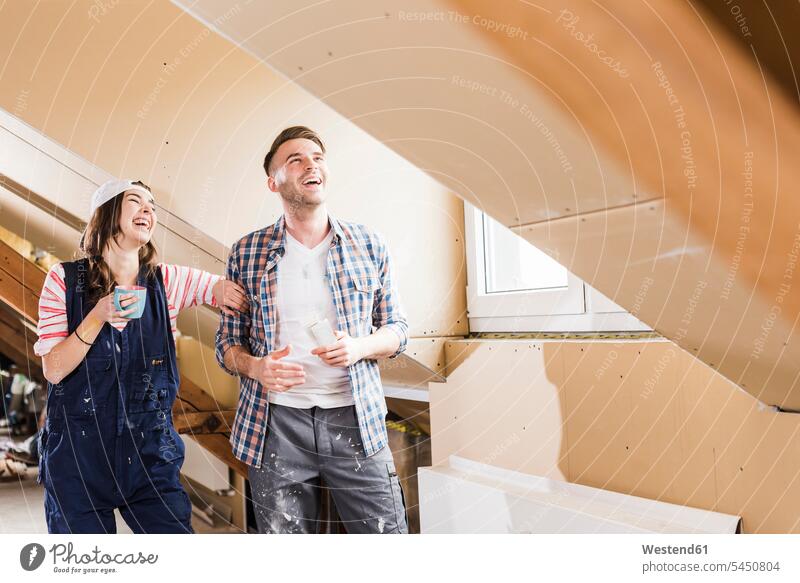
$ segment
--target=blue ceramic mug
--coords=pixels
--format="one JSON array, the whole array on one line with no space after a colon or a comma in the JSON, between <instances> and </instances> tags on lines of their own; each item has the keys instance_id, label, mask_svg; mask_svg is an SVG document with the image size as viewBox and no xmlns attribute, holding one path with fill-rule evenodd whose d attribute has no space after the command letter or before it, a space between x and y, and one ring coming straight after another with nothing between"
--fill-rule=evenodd
<instances>
[{"instance_id":1,"label":"blue ceramic mug","mask_svg":"<svg viewBox=\"0 0 800 583\"><path fill-rule=\"evenodd\" d=\"M114 291L114 304L117 311L124 311L134 306L136 307L136 311L133 313L126 316L126 318L133 319L141 318L144 310L147 296L146 294L147 288L140 286L131 286L127 287L117 286ZM134 304L123 307L120 304L120 296L131 294L136 296L138 301Z\"/></svg>"}]
</instances>

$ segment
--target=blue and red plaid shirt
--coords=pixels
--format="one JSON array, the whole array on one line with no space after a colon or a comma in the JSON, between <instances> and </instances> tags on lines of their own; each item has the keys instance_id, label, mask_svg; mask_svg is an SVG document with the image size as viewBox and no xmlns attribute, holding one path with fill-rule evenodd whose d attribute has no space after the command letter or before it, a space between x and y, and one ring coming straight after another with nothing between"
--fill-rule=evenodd
<instances>
[{"instance_id":1,"label":"blue and red plaid shirt","mask_svg":"<svg viewBox=\"0 0 800 583\"><path fill-rule=\"evenodd\" d=\"M353 337L368 336L372 330L387 327L397 334L400 340L399 348L390 358L395 357L407 348L408 328L393 281L389 254L383 239L363 225L336 220L329 214L329 221L334 233L328 256L328 280L337 314L338 329L345 330ZM282 214L275 224L247 235L233 245L228 261L226 278L243 287L250 302L250 311L232 316L222 314L219 330L216 335L216 357L221 367L234 376L238 374L224 365L224 354L232 346L244 346L255 357L264 357L275 349L277 313L276 308L277 273L276 265L285 253L285 220ZM365 454L369 456L381 450L388 442L385 420L387 411L377 360L363 359L349 366L350 381ZM267 429L268 401L267 390L256 380L240 375L240 392L237 411L231 434L233 453L240 461L257 468L261 466L262 450Z\"/></svg>"}]
</instances>

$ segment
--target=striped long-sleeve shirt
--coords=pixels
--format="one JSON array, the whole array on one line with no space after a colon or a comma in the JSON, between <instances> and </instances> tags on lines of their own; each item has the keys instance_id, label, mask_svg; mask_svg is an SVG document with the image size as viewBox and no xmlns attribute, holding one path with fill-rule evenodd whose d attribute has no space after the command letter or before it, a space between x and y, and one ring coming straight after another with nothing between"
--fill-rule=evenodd
<instances>
[{"instance_id":1,"label":"striped long-sleeve shirt","mask_svg":"<svg viewBox=\"0 0 800 583\"><path fill-rule=\"evenodd\" d=\"M221 277L195 268L159 263L158 267L162 272L167 299L173 336L177 330L176 323L177 315L181 310L200 304L216 305L212 291L213 287ZM38 339L34 346L34 353L40 357L49 353L55 345L68 336L68 327L66 313L66 292L64 267L58 262L48 272L41 294L39 304ZM110 324L122 331L128 322Z\"/></svg>"}]
</instances>

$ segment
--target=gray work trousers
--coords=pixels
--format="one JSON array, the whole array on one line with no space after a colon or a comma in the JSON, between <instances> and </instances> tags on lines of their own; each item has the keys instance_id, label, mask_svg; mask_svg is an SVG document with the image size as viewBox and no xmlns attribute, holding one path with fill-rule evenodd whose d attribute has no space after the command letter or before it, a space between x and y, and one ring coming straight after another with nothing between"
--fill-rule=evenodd
<instances>
[{"instance_id":1,"label":"gray work trousers","mask_svg":"<svg viewBox=\"0 0 800 583\"><path fill-rule=\"evenodd\" d=\"M348 533L407 533L408 529L403 496L391 452L387 446L368 458L364 454L354 405L327 409L317 407L303 409L269 404L267 434L260 468L249 467L249 476L258 530L262 533L317 533L320 527L321 479L331 493L336 510Z\"/></svg>"}]
</instances>

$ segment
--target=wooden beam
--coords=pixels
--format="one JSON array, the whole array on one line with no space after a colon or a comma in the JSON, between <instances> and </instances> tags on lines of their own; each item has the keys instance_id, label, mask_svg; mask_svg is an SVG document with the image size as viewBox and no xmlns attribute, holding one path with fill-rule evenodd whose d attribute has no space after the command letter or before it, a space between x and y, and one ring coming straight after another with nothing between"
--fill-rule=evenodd
<instances>
[{"instance_id":1,"label":"wooden beam","mask_svg":"<svg viewBox=\"0 0 800 583\"><path fill-rule=\"evenodd\" d=\"M728 1L710 0L692 0L695 4L703 7L716 17L719 24L727 30L731 38L743 47L747 53L752 55L754 66L762 65L780 84L788 96L796 96L798 92L796 73L796 63L800 63L800 39L796 33L797 24L800 20L800 3L780 1L766 2L762 0L737 0L735 4Z\"/></svg>"},{"instance_id":2,"label":"wooden beam","mask_svg":"<svg viewBox=\"0 0 800 583\"><path fill-rule=\"evenodd\" d=\"M38 308L39 294L32 291L22 285L19 281L4 270L0 268L0 301L7 305L18 314L30 322L35 324L38 320Z\"/></svg>"},{"instance_id":3,"label":"wooden beam","mask_svg":"<svg viewBox=\"0 0 800 583\"><path fill-rule=\"evenodd\" d=\"M6 345L14 347L20 354L25 355L26 359L32 360L37 358L33 351L33 345L21 334L16 330L8 325L6 322L0 321L0 338Z\"/></svg>"},{"instance_id":4,"label":"wooden beam","mask_svg":"<svg viewBox=\"0 0 800 583\"><path fill-rule=\"evenodd\" d=\"M34 323L38 321L38 298L45 280L46 272L33 262L26 258L4 241L0 240L0 299L28 321Z\"/></svg>"},{"instance_id":5,"label":"wooden beam","mask_svg":"<svg viewBox=\"0 0 800 583\"><path fill-rule=\"evenodd\" d=\"M19 252L0 238L0 268L23 285L24 287L37 294L41 292L46 276L46 271L32 261L22 256Z\"/></svg>"},{"instance_id":6,"label":"wooden beam","mask_svg":"<svg viewBox=\"0 0 800 583\"><path fill-rule=\"evenodd\" d=\"M217 434L199 434L191 437L196 441L204 448L244 478L248 478L248 466L233 456L231 443L228 438L223 435Z\"/></svg>"},{"instance_id":7,"label":"wooden beam","mask_svg":"<svg viewBox=\"0 0 800 583\"><path fill-rule=\"evenodd\" d=\"M215 399L189 379L182 375L178 398L173 408L173 417L177 426L184 421L179 421L182 416L222 411ZM248 478L248 466L234 457L227 432L206 434L200 433L190 433L190 437L217 458L244 478ZM233 422L233 415L227 422L228 429ZM206 411L200 411L201 406Z\"/></svg>"},{"instance_id":8,"label":"wooden beam","mask_svg":"<svg viewBox=\"0 0 800 583\"><path fill-rule=\"evenodd\" d=\"M0 308L0 351L10 358L22 369L26 371L28 376L40 382L44 382L44 377L39 358L35 356L33 349L35 335L25 327L23 323L5 310Z\"/></svg>"},{"instance_id":9,"label":"wooden beam","mask_svg":"<svg viewBox=\"0 0 800 583\"><path fill-rule=\"evenodd\" d=\"M45 383L43 372L41 366L37 364L36 360L31 360L26 353L22 351L2 338L0 338L0 351L17 365L23 373L31 379L41 383Z\"/></svg>"},{"instance_id":10,"label":"wooden beam","mask_svg":"<svg viewBox=\"0 0 800 583\"><path fill-rule=\"evenodd\" d=\"M514 97L526 104L539 97L542 118L549 124L556 118L570 119L592 141L600 167L623 172L637 198L626 205L608 204L604 212L588 212L581 203L601 190L604 198L615 198L599 180L594 189L575 189L575 201L565 205L576 216L503 218L505 226L520 226L518 232L539 248L548 249L576 275L764 403L790 409L800 408L800 381L796 367L800 354L798 274L800 198L794 195L800 174L795 158L800 146L800 117L795 90L789 95L764 69L748 38L734 37L695 3L594 0L576 0L567 5L551 0L535 3L446 0L445 4L465 22L494 61L508 66L529 86ZM505 86L486 77L486 69L470 77L491 87ZM521 34L502 34L485 23L501 23ZM481 204L493 209L493 194L482 194ZM520 200L530 200L530 191L520 190L514 193ZM509 132L509 126L493 120L499 132ZM546 209L553 189L537 204ZM502 118L502 106L495 99L494 113ZM461 177L467 187L475 188L469 178ZM306 67L312 71L316 63L305 60ZM423 160L426 167L436 167L432 160ZM344 111L351 119L361 112Z\"/></svg>"},{"instance_id":11,"label":"wooden beam","mask_svg":"<svg viewBox=\"0 0 800 583\"><path fill-rule=\"evenodd\" d=\"M35 357L33 350L33 346L37 338L36 334L27 328L19 318L15 315L4 309L0 308L0 323L3 327L0 335L8 338L13 337L18 346L28 351L31 357Z\"/></svg>"},{"instance_id":12,"label":"wooden beam","mask_svg":"<svg viewBox=\"0 0 800 583\"><path fill-rule=\"evenodd\" d=\"M6 174L0 173L0 186L24 200L27 203L39 209L52 216L56 217L63 223L77 231L81 232L87 224L81 219L16 181Z\"/></svg>"},{"instance_id":13,"label":"wooden beam","mask_svg":"<svg viewBox=\"0 0 800 583\"><path fill-rule=\"evenodd\" d=\"M737 276L750 281L767 302L781 296L782 316L793 321L800 311L800 293L780 294L787 267L787 253L791 253L798 230L800 199L794 195L800 176L796 156L800 146L800 111L773 79L764 75L748 52L703 11L687 2L604 1L576 0L567 6L555 0L545 0L534 5L520 2L487 3L481 0L449 0L449 4L471 19L513 24L528 34L530 42L475 26L473 31L538 87L545 87L554 104L584 127L601 152L628 170L643 193L665 197L669 214L689 223L693 234L701 236L727 265L737 265ZM757 204L747 208L744 193L746 188L757 194ZM743 176L749 154L753 163L748 185ZM743 223L748 229L744 250L738 236Z\"/></svg>"},{"instance_id":14,"label":"wooden beam","mask_svg":"<svg viewBox=\"0 0 800 583\"><path fill-rule=\"evenodd\" d=\"M178 396L188 407L195 411L220 411L221 409L215 398L182 374Z\"/></svg>"},{"instance_id":15,"label":"wooden beam","mask_svg":"<svg viewBox=\"0 0 800 583\"><path fill-rule=\"evenodd\" d=\"M222 411L200 411L196 412L176 411L173 408L173 420L176 430L181 434L189 434L193 436L197 434L220 434L229 432L235 416L236 412L232 410Z\"/></svg>"}]
</instances>

